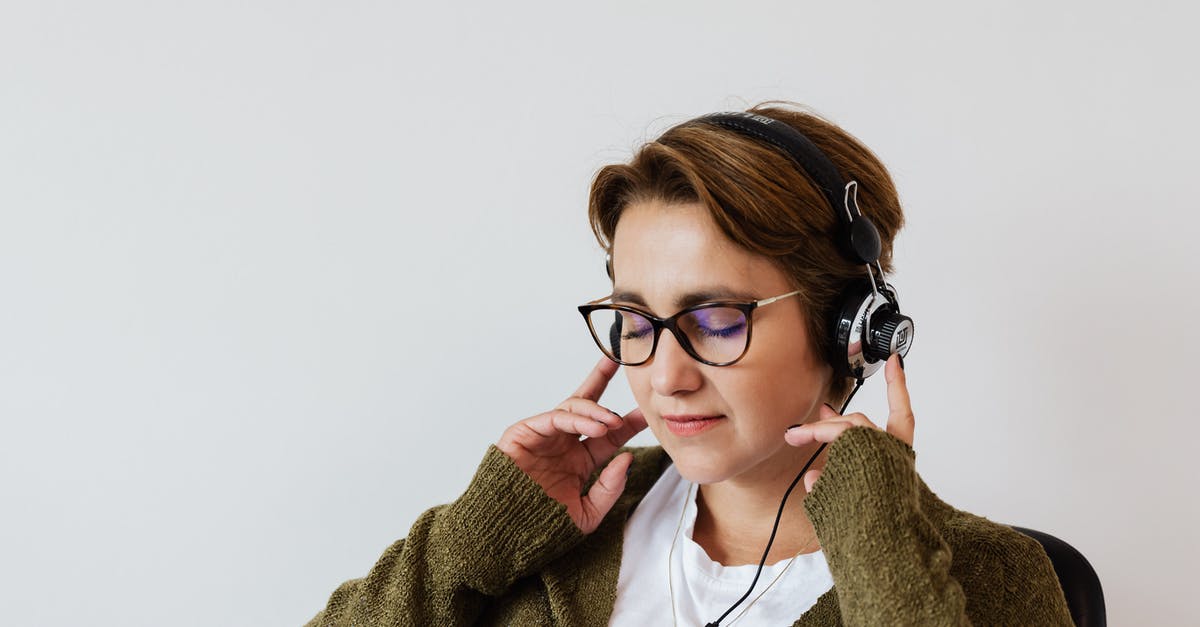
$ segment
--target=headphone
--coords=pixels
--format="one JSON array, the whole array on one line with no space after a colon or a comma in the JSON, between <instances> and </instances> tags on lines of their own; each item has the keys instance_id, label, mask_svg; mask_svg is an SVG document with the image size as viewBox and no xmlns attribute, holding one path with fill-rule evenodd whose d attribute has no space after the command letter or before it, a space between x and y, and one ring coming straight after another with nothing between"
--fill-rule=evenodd
<instances>
[{"instance_id":1,"label":"headphone","mask_svg":"<svg viewBox=\"0 0 1200 627\"><path fill-rule=\"evenodd\" d=\"M884 274L878 259L881 252L881 240L877 228L869 218L861 213L857 203L858 181L845 183L830 158L797 129L776 119L748 112L723 112L705 115L683 123L676 127L700 124L714 125L771 145L790 157L826 197L838 220L837 244L840 251L852 263L866 265L867 276L848 285L841 294L830 329L835 341L832 363L835 378L852 377L860 383L880 369L892 353L907 355L913 341L914 325L911 318L901 313L895 289L884 281ZM606 256L606 268L610 280L615 280L610 251Z\"/></svg>"}]
</instances>

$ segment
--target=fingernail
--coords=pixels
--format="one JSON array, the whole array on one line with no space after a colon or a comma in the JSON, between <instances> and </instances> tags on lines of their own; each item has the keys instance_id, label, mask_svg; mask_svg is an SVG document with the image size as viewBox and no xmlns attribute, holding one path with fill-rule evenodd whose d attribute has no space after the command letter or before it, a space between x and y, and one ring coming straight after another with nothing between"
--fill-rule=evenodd
<instances>
[{"instance_id":1,"label":"fingernail","mask_svg":"<svg viewBox=\"0 0 1200 627\"><path fill-rule=\"evenodd\" d=\"M830 404L826 402L825 404L824 402L824 406L828 408L836 413L837 413L837 410Z\"/></svg>"},{"instance_id":2,"label":"fingernail","mask_svg":"<svg viewBox=\"0 0 1200 627\"><path fill-rule=\"evenodd\" d=\"M897 355L900 367L904 370L904 360L903 355L897 353Z\"/></svg>"},{"instance_id":3,"label":"fingernail","mask_svg":"<svg viewBox=\"0 0 1200 627\"><path fill-rule=\"evenodd\" d=\"M796 424L790 425L785 432L789 431L792 429L802 426L802 423L798 423Z\"/></svg>"},{"instance_id":4,"label":"fingernail","mask_svg":"<svg viewBox=\"0 0 1200 627\"><path fill-rule=\"evenodd\" d=\"M609 409L610 413L611 413L619 419L623 420L622 416L617 412L613 411L614 410Z\"/></svg>"}]
</instances>

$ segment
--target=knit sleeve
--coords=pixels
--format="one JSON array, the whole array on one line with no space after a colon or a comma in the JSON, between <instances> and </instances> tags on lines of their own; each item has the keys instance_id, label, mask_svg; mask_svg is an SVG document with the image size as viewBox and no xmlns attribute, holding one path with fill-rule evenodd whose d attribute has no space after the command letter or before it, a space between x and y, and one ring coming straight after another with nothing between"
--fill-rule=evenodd
<instances>
[{"instance_id":1,"label":"knit sleeve","mask_svg":"<svg viewBox=\"0 0 1200 627\"><path fill-rule=\"evenodd\" d=\"M389 547L365 577L345 582L332 593L325 608L306 624L310 627L344 625L429 625L472 624L492 598L502 594L517 580L535 572L584 538L568 515L565 506L552 499L506 455L493 445L489 448L467 490L452 503L430 509L420 516L406 536Z\"/></svg>"},{"instance_id":2,"label":"knit sleeve","mask_svg":"<svg viewBox=\"0 0 1200 627\"><path fill-rule=\"evenodd\" d=\"M909 445L883 431L867 427L852 427L841 434L829 447L827 465L805 500L805 508L815 527L831 571L843 622L847 625L970 625L972 619L979 624L1010 624L1071 625L1063 596L1045 553L1010 556L1016 559L990 559L987 552L975 551L963 544L962 555L955 556L941 529L921 507L921 483L915 469L915 453ZM982 533L956 531L957 537L982 537L997 524L964 513ZM990 544L991 552L1026 551L1030 546L1006 542ZM959 580L953 573L973 573L970 580ZM989 597L983 603L976 596Z\"/></svg>"}]
</instances>

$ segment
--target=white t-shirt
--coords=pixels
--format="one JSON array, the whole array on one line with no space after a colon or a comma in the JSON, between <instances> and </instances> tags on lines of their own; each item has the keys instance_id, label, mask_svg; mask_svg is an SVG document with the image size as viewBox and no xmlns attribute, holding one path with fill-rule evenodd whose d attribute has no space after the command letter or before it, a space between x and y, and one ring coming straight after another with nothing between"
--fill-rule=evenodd
<instances>
[{"instance_id":1,"label":"white t-shirt","mask_svg":"<svg viewBox=\"0 0 1200 627\"><path fill-rule=\"evenodd\" d=\"M633 512L625 528L622 560L610 626L641 627L648 625L672 625L671 597L668 581L668 555L686 498L686 507L671 565L676 617L680 626L700 627L717 618L744 594L754 577L758 564L726 567L712 560L692 538L697 512L695 489L687 499L691 485L670 465ZM722 627L791 624L813 605L819 597L834 585L823 551L798 555L790 566L788 560L765 566L753 593L722 622ZM732 622L782 571L782 576L739 620ZM769 532L769 520L764 527L764 536Z\"/></svg>"}]
</instances>

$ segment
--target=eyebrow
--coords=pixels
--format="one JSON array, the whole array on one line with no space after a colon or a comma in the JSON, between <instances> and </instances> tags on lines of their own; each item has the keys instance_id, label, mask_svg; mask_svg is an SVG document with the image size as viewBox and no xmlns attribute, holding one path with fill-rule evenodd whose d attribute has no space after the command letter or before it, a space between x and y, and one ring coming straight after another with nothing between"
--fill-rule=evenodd
<instances>
[{"instance_id":1,"label":"eyebrow","mask_svg":"<svg viewBox=\"0 0 1200 627\"><path fill-rule=\"evenodd\" d=\"M723 287L713 287L682 294L675 299L676 308L683 309L698 304L713 301L729 300L746 301L758 301L759 297L750 293ZM611 297L612 302L626 302L649 308L648 302L638 293L628 290L614 291Z\"/></svg>"}]
</instances>

